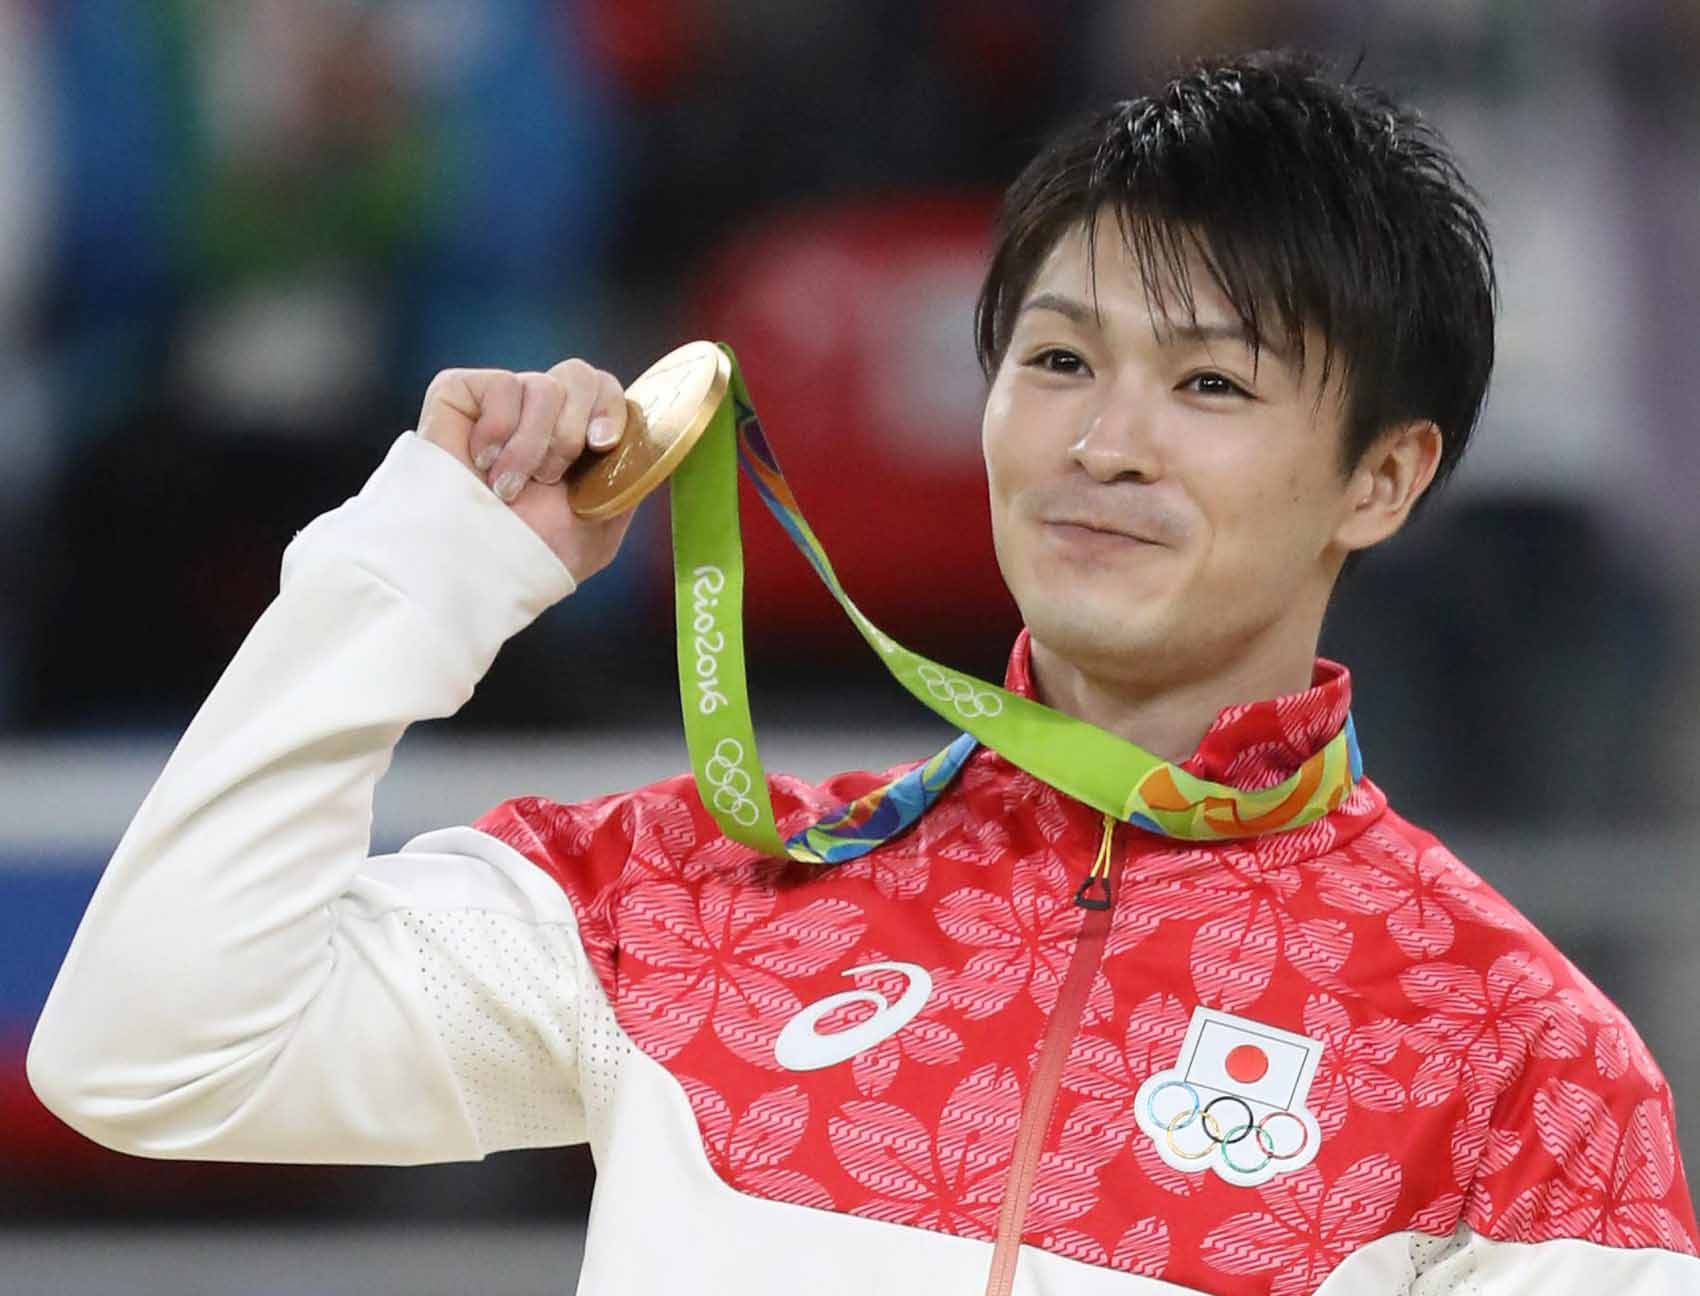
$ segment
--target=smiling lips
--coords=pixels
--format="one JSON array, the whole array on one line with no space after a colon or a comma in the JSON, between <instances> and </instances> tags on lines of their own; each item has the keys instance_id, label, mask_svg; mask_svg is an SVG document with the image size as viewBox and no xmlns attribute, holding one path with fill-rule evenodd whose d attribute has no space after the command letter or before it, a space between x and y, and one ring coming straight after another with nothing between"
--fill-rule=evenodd
<instances>
[{"instance_id":1,"label":"smiling lips","mask_svg":"<svg viewBox=\"0 0 1700 1296\"><path fill-rule=\"evenodd\" d=\"M1088 533L1106 540L1117 540L1143 544L1156 544L1160 543L1145 536L1105 524L1096 520L1059 518L1046 520L1046 527L1060 529L1065 536L1071 533Z\"/></svg>"}]
</instances>

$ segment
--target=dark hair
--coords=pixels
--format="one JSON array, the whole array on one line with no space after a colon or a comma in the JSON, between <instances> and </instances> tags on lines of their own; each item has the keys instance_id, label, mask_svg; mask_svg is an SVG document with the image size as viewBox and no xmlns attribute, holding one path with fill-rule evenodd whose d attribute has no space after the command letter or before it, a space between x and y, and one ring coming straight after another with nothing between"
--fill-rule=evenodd
<instances>
[{"instance_id":1,"label":"dark hair","mask_svg":"<svg viewBox=\"0 0 1700 1296\"><path fill-rule=\"evenodd\" d=\"M1099 213L1112 209L1154 311L1166 314L1171 287L1191 316L1195 306L1185 266L1192 245L1257 344L1276 337L1302 366L1306 324L1323 338L1322 385L1338 359L1346 395L1341 471L1349 474L1381 431L1406 418L1431 418L1443 433L1443 449L1434 484L1440 485L1460 460L1480 413L1492 367L1495 284L1490 241L1472 191L1431 126L1375 88L1331 78L1314 55L1276 51L1202 61L1151 95L1114 104L1063 129L1024 170L1005 195L995 246L975 311L976 352L989 379L1003 360L1020 306L1043 259L1070 228L1084 224L1089 256Z\"/></svg>"}]
</instances>

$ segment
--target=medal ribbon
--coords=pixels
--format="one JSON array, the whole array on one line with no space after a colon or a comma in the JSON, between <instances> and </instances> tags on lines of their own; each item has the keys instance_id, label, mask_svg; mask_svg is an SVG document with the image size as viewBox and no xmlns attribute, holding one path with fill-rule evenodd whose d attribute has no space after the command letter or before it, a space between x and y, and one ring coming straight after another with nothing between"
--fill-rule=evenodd
<instances>
[{"instance_id":1,"label":"medal ribbon","mask_svg":"<svg viewBox=\"0 0 1700 1296\"><path fill-rule=\"evenodd\" d=\"M910 651L879 630L846 595L820 543L806 522L769 447L730 347L719 344L731 362L730 384L705 432L670 479L679 667L687 746L702 802L727 836L770 856L831 863L861 855L906 828L937 798L980 742L1037 778L1101 812L1157 834L1189 841L1216 841L1290 830L1313 821L1340 805L1363 769L1350 716L1339 733L1283 783L1251 792L1208 781L1096 726ZM899 684L925 706L965 731L928 761L785 840L777 828L750 718L743 646L743 569L736 474L740 466L778 521Z\"/></svg>"}]
</instances>

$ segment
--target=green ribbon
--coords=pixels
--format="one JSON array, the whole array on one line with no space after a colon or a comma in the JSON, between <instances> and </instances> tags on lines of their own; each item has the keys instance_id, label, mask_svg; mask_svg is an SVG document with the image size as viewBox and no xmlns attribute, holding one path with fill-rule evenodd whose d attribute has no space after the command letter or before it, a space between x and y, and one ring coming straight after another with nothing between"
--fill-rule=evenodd
<instances>
[{"instance_id":1,"label":"green ribbon","mask_svg":"<svg viewBox=\"0 0 1700 1296\"><path fill-rule=\"evenodd\" d=\"M1328 814L1344 800L1362 769L1351 718L1327 744L1277 787L1248 791L1202 779L1103 729L913 652L886 636L849 599L792 494L767 443L731 349L720 343L731 364L730 383L706 430L671 479L679 674L687 745L699 795L725 835L767 855L820 861L843 859L870 849L914 821L981 742L1035 777L1105 814L1167 837L1211 842L1289 830ZM893 677L920 702L965 734L918 769L787 839L778 832L749 710L743 644L743 567L737 488L739 466Z\"/></svg>"}]
</instances>

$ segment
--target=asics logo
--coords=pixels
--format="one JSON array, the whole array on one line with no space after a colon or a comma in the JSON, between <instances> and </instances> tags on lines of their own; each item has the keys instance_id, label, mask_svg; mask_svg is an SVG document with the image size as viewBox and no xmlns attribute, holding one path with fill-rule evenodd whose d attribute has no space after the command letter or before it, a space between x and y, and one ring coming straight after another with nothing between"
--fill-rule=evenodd
<instances>
[{"instance_id":1,"label":"asics logo","mask_svg":"<svg viewBox=\"0 0 1700 1296\"><path fill-rule=\"evenodd\" d=\"M705 777L714 790L712 799L713 807L744 827L753 827L759 815L758 808L749 795L752 787L752 776L743 768L744 750L740 742L729 736L719 741L704 768Z\"/></svg>"},{"instance_id":2,"label":"asics logo","mask_svg":"<svg viewBox=\"0 0 1700 1296\"><path fill-rule=\"evenodd\" d=\"M1004 708L1001 698L986 689L979 688L969 680L948 674L940 668L929 663L919 667L918 675L930 694L937 700L950 706L964 719L987 718L1000 714Z\"/></svg>"},{"instance_id":3,"label":"asics logo","mask_svg":"<svg viewBox=\"0 0 1700 1296\"><path fill-rule=\"evenodd\" d=\"M786 1023L775 1044L775 1056L780 1065L792 1071L809 1071L834 1066L890 1038L917 1015L932 990L932 979L927 970L910 962L873 962L846 970L845 976L885 969L903 974L909 983L895 1002L889 1002L874 989L849 990L823 998L803 1008ZM818 1034L815 1025L835 1010L850 1003L868 1003L875 1008L874 1015L852 1027L829 1035Z\"/></svg>"}]
</instances>

